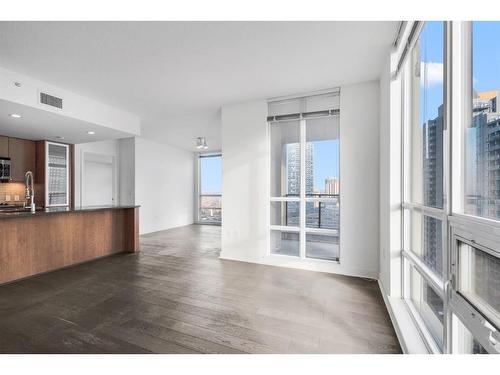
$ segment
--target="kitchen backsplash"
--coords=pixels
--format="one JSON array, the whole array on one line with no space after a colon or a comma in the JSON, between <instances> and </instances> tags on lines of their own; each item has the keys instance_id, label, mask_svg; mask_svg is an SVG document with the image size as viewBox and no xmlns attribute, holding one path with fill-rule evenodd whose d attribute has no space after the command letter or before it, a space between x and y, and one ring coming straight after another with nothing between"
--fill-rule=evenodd
<instances>
[{"instance_id":1,"label":"kitchen backsplash","mask_svg":"<svg viewBox=\"0 0 500 375\"><path fill-rule=\"evenodd\" d=\"M17 182L9 182L5 183L0 183L0 203L7 202L13 204L21 204L26 201L25 196L25 184ZM19 198L18 202L15 200L16 194ZM6 200L7 196L10 196L10 200Z\"/></svg>"}]
</instances>

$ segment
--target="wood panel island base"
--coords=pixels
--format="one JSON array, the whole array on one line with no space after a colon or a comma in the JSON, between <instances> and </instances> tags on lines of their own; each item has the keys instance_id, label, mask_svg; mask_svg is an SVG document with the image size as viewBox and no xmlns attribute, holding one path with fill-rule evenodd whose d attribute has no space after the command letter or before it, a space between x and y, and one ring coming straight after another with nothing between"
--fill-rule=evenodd
<instances>
[{"instance_id":1,"label":"wood panel island base","mask_svg":"<svg viewBox=\"0 0 500 375\"><path fill-rule=\"evenodd\" d=\"M113 254L121 252L135 252L139 250L139 243L138 206L113 206L109 207L50 208L35 212L0 212L0 284L6 283Z\"/></svg>"}]
</instances>

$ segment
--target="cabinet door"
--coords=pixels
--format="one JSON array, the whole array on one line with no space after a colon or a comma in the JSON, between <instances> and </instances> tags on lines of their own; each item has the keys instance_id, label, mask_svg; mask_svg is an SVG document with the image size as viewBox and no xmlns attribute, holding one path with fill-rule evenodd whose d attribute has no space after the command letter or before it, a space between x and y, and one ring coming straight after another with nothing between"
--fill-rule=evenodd
<instances>
[{"instance_id":1,"label":"cabinet door","mask_svg":"<svg viewBox=\"0 0 500 375\"><path fill-rule=\"evenodd\" d=\"M47 206L65 206L69 205L69 145L61 144L50 142L46 142L46 198Z\"/></svg>"},{"instance_id":2,"label":"cabinet door","mask_svg":"<svg viewBox=\"0 0 500 375\"><path fill-rule=\"evenodd\" d=\"M7 157L9 156L8 147L8 137L2 136L0 136L0 157Z\"/></svg>"},{"instance_id":3,"label":"cabinet door","mask_svg":"<svg viewBox=\"0 0 500 375\"><path fill-rule=\"evenodd\" d=\"M35 170L35 144L33 141L15 138L8 138L8 142L9 156L11 159L12 166L11 169L12 177L12 181L16 181L20 182L24 181L25 174L28 170L34 172Z\"/></svg>"}]
</instances>

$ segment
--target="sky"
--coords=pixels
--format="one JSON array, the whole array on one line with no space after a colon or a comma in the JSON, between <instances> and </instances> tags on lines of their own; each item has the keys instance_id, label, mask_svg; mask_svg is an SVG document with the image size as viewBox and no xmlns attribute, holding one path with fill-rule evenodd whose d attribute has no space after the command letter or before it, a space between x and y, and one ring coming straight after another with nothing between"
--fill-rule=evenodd
<instances>
[{"instance_id":1,"label":"sky","mask_svg":"<svg viewBox=\"0 0 500 375\"><path fill-rule=\"evenodd\" d=\"M201 181L201 193L204 194L212 193L219 194L221 193L222 173L222 159L219 155L215 157L207 157L201 158L201 169L200 173Z\"/></svg>"},{"instance_id":2,"label":"sky","mask_svg":"<svg viewBox=\"0 0 500 375\"><path fill-rule=\"evenodd\" d=\"M325 179L328 177L339 177L339 144L338 140L329 140L327 141L314 141L314 148L313 158L314 164L314 188L323 191L325 187Z\"/></svg>"},{"instance_id":3,"label":"sky","mask_svg":"<svg viewBox=\"0 0 500 375\"><path fill-rule=\"evenodd\" d=\"M438 115L438 108L443 102L443 80L444 29L443 22L426 22L424 27L420 35L420 59L421 63L420 68L421 97L420 106L420 125L430 119L435 119Z\"/></svg>"},{"instance_id":4,"label":"sky","mask_svg":"<svg viewBox=\"0 0 500 375\"><path fill-rule=\"evenodd\" d=\"M426 22L420 37L421 45L421 92L422 96L421 107L421 124L430 119L436 118L439 105L443 103L443 70L444 30L442 22ZM482 21L473 23L473 84L474 90L479 91L500 90L500 22Z\"/></svg>"},{"instance_id":5,"label":"sky","mask_svg":"<svg viewBox=\"0 0 500 375\"><path fill-rule=\"evenodd\" d=\"M473 22L473 72L474 90L479 91L500 90L500 22Z\"/></svg>"}]
</instances>

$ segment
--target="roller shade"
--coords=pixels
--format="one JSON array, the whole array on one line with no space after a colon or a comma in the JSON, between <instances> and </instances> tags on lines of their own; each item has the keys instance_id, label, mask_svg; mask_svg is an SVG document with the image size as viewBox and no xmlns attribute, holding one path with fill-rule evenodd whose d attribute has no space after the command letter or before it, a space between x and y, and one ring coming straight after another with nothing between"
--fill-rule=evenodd
<instances>
[{"instance_id":1,"label":"roller shade","mask_svg":"<svg viewBox=\"0 0 500 375\"><path fill-rule=\"evenodd\" d=\"M270 122L295 120L303 118L312 118L338 115L340 111L340 89L334 89L326 93L314 95L296 97L278 100L270 100L268 104L268 116L267 120Z\"/></svg>"}]
</instances>

